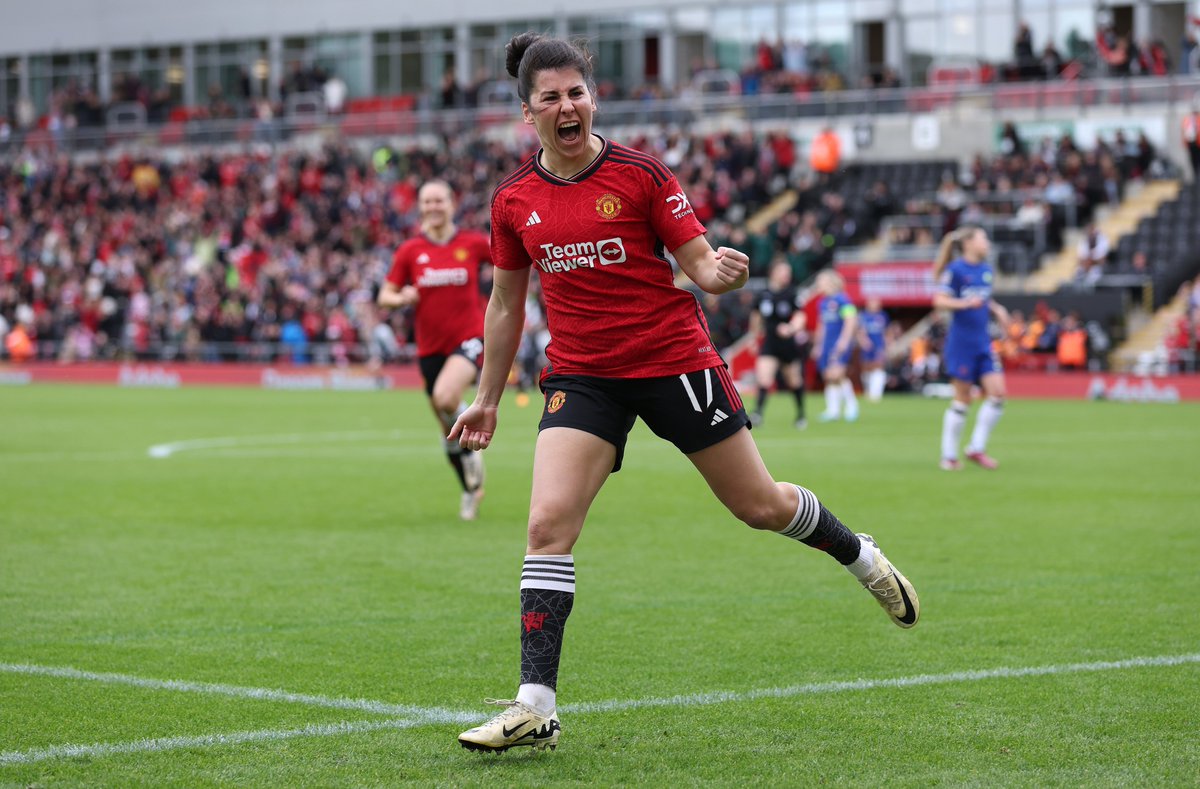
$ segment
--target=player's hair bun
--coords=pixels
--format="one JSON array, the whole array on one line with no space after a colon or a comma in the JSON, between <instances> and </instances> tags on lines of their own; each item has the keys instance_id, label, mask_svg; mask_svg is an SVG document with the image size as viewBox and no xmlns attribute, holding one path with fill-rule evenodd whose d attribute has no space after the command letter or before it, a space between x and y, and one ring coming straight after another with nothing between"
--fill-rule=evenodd
<instances>
[{"instance_id":1,"label":"player's hair bun","mask_svg":"<svg viewBox=\"0 0 1200 789\"><path fill-rule=\"evenodd\" d=\"M520 65L525 53L530 46L543 37L540 33L530 31L515 35L506 46L506 70L514 78L518 78Z\"/></svg>"}]
</instances>

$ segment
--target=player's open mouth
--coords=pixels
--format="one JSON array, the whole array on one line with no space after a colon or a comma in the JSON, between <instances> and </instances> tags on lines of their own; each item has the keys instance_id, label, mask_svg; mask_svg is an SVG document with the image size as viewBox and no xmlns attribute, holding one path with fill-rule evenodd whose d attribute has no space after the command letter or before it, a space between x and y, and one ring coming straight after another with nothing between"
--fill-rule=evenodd
<instances>
[{"instance_id":1,"label":"player's open mouth","mask_svg":"<svg viewBox=\"0 0 1200 789\"><path fill-rule=\"evenodd\" d=\"M560 125L557 129L557 133L560 140L569 143L577 141L579 139L581 131L581 124L577 121L571 121Z\"/></svg>"}]
</instances>

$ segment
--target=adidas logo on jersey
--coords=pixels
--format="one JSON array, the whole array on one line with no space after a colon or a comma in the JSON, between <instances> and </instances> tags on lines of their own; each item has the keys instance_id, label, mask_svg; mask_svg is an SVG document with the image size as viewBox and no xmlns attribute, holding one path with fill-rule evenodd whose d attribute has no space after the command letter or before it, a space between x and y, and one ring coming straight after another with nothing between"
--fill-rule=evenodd
<instances>
[{"instance_id":1,"label":"adidas logo on jersey","mask_svg":"<svg viewBox=\"0 0 1200 789\"><path fill-rule=\"evenodd\" d=\"M526 226L531 226L536 225L541 223L542 221L540 217L536 211L533 211L527 219Z\"/></svg>"},{"instance_id":2,"label":"adidas logo on jersey","mask_svg":"<svg viewBox=\"0 0 1200 789\"><path fill-rule=\"evenodd\" d=\"M714 417L710 423L710 426L714 426L724 421L728 418L728 415L726 414L718 408L715 411Z\"/></svg>"}]
</instances>

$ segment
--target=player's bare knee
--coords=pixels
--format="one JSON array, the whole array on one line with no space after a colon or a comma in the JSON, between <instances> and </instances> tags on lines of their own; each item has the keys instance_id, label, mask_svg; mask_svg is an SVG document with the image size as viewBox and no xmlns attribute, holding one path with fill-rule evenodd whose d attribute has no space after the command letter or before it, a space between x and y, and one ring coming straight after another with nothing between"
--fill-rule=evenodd
<instances>
[{"instance_id":1,"label":"player's bare knee","mask_svg":"<svg viewBox=\"0 0 1200 789\"><path fill-rule=\"evenodd\" d=\"M441 414L450 415L455 414L458 409L462 399L454 392L435 390L431 398L433 407Z\"/></svg>"},{"instance_id":2,"label":"player's bare knee","mask_svg":"<svg viewBox=\"0 0 1200 789\"><path fill-rule=\"evenodd\" d=\"M732 514L750 528L758 530L778 530L780 526L779 515L775 508L764 502L749 502L744 505L731 507Z\"/></svg>"},{"instance_id":3,"label":"player's bare knee","mask_svg":"<svg viewBox=\"0 0 1200 789\"><path fill-rule=\"evenodd\" d=\"M539 513L535 510L531 512L528 525L527 540L529 550L542 551L548 551L552 553L569 553L573 547L572 530L551 518Z\"/></svg>"}]
</instances>

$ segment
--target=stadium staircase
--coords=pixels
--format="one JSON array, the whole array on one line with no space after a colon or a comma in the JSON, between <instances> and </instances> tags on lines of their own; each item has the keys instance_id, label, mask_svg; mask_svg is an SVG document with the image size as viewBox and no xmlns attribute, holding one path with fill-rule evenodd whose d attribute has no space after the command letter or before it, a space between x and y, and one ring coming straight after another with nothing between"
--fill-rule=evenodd
<instances>
[{"instance_id":1,"label":"stadium staircase","mask_svg":"<svg viewBox=\"0 0 1200 789\"><path fill-rule=\"evenodd\" d=\"M798 194L793 190L789 189L781 193L768 204L760 209L744 222L746 231L752 234L764 234L771 224L775 222L795 206L798 200Z\"/></svg>"},{"instance_id":2,"label":"stadium staircase","mask_svg":"<svg viewBox=\"0 0 1200 789\"><path fill-rule=\"evenodd\" d=\"M1113 350L1109 358L1110 368L1115 371L1126 372L1152 367L1158 361L1165 360L1165 341L1180 317L1184 314L1187 302L1187 295L1181 291L1173 299L1158 310L1138 328L1131 332L1125 342Z\"/></svg>"},{"instance_id":3,"label":"stadium staircase","mask_svg":"<svg viewBox=\"0 0 1200 789\"><path fill-rule=\"evenodd\" d=\"M1111 249L1115 250L1121 238L1137 229L1139 222L1154 215L1162 204L1177 197L1181 185L1177 180L1150 181L1135 191L1131 188L1131 192L1113 211L1099 213L1096 223L1100 230L1107 236ZM1022 289L1028 293L1051 293L1072 280L1078 267L1077 247L1083 231L1076 230L1067 234L1062 249L1047 259L1040 268L1026 279Z\"/></svg>"}]
</instances>

